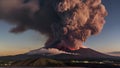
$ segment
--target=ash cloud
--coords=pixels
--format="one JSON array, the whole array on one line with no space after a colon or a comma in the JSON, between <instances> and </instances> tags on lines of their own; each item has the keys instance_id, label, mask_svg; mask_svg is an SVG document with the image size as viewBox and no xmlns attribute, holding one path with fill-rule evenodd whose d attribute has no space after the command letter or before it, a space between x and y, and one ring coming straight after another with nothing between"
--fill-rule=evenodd
<instances>
[{"instance_id":1,"label":"ash cloud","mask_svg":"<svg viewBox=\"0 0 120 68\"><path fill-rule=\"evenodd\" d=\"M81 47L79 42L84 42L89 36L98 34L102 29L104 24L104 18L107 14L107 12L104 6L101 2L101 0L0 0L0 18L5 20L10 21L11 24L15 24L17 26L13 28L12 28L10 32L15 33L20 33L25 31L29 29L32 29L48 36L49 38L46 43L45 46L48 47L54 47L50 44L52 44L57 41L60 40L58 48L62 48L62 47L78 49ZM55 45L57 45L56 43Z\"/></svg>"}]
</instances>

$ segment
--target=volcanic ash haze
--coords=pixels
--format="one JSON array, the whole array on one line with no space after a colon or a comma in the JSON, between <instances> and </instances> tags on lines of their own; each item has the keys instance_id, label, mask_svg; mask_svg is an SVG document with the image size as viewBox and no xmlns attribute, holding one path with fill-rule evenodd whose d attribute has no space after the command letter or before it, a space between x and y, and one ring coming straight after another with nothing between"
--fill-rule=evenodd
<instances>
[{"instance_id":1,"label":"volcanic ash haze","mask_svg":"<svg viewBox=\"0 0 120 68\"><path fill-rule=\"evenodd\" d=\"M48 36L49 37L45 44L45 47L48 48L57 48L61 50L69 49L72 50L76 50L81 48L85 48L86 47L81 44L86 41L86 40L89 36L94 35L99 33L103 27L105 20L104 22L104 18L107 14L107 12L103 4L101 4L101 0L0 0L0 18L11 22L8 23L14 24L17 26L13 28L12 28L10 32L15 33L20 33L25 31L29 29L32 29Z\"/></svg>"}]
</instances>

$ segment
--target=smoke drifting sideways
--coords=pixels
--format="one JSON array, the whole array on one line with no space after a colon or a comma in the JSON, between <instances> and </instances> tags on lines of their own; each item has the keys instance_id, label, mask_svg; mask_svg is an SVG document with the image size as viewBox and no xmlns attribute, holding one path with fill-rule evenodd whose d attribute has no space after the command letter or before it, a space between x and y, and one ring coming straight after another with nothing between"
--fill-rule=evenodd
<instances>
[{"instance_id":1,"label":"smoke drifting sideways","mask_svg":"<svg viewBox=\"0 0 120 68\"><path fill-rule=\"evenodd\" d=\"M41 33L42 34L47 35L49 39L46 41L45 46L47 48L51 47L55 47L59 49L63 50L67 48L70 49L70 48L79 49L81 46L81 42L85 42L86 40L89 36L98 34L102 29L105 21L104 18L107 14L107 12L104 6L101 2L101 0L0 0L0 19L3 19L9 21L9 23L14 24L17 26L13 28L12 28L10 32L15 33L20 33L25 31L29 29L32 29Z\"/></svg>"},{"instance_id":2,"label":"smoke drifting sideways","mask_svg":"<svg viewBox=\"0 0 120 68\"><path fill-rule=\"evenodd\" d=\"M27 53L29 55L39 54L46 55L51 55L64 54L77 55L81 55L77 53L66 52L55 48L51 48L47 49L45 48L41 48L39 49L33 50Z\"/></svg>"}]
</instances>

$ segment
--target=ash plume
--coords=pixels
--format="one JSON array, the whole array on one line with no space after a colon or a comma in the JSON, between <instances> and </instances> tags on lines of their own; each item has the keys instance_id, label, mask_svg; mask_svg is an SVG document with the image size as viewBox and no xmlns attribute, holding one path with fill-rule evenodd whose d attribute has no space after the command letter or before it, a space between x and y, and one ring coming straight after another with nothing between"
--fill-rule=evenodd
<instances>
[{"instance_id":1,"label":"ash plume","mask_svg":"<svg viewBox=\"0 0 120 68\"><path fill-rule=\"evenodd\" d=\"M10 32L15 33L20 33L25 31L29 29L32 29L48 36L50 38L46 41L45 46L46 48L53 47L63 50L65 49L69 49L73 50L78 49L81 47L82 47L82 42L85 42L86 40L89 36L98 34L102 29L105 21L104 22L104 18L107 14L107 12L104 6L101 2L101 0L0 0L0 18L11 22L8 23L14 24L17 26L13 28L12 28ZM59 43L54 43L57 42Z\"/></svg>"}]
</instances>

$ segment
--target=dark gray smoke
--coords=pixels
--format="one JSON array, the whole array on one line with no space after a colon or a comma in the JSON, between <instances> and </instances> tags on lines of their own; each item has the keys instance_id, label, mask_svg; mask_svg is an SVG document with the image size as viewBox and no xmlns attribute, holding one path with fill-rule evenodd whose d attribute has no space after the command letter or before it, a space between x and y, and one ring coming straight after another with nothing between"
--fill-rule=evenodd
<instances>
[{"instance_id":1,"label":"dark gray smoke","mask_svg":"<svg viewBox=\"0 0 120 68\"><path fill-rule=\"evenodd\" d=\"M104 24L104 18L107 14L107 12L103 4L101 4L101 0L0 0L0 18L5 20L10 21L11 24L16 24L16 27L12 28L10 32L17 33L23 32L29 29L32 29L38 31L43 34L47 35L49 38L45 45L47 46L45 47L53 47L49 44L51 44L57 40L60 40L60 48L70 48L79 49L82 41L83 43L89 36L97 34L100 32Z\"/></svg>"}]
</instances>

